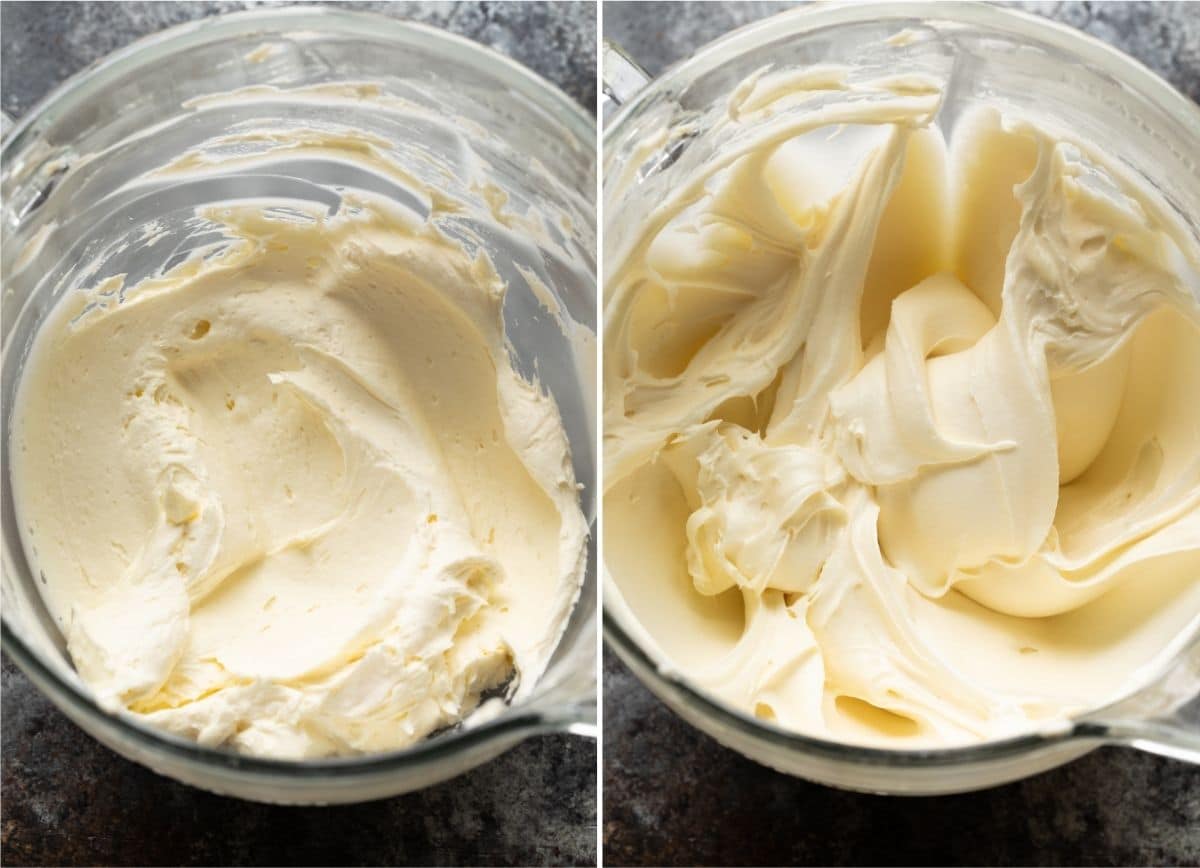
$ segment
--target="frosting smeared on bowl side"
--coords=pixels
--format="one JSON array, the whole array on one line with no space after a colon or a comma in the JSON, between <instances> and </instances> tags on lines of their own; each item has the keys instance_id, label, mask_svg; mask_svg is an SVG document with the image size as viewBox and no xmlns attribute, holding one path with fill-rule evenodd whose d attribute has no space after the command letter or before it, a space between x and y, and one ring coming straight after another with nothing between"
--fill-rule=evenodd
<instances>
[{"instance_id":1,"label":"frosting smeared on bowl side","mask_svg":"<svg viewBox=\"0 0 1200 868\"><path fill-rule=\"evenodd\" d=\"M482 245L467 245L438 225L436 211L463 208L409 184L432 210L427 217L374 193L343 191L336 209L297 200L238 201L202 209L200 219L225 240L127 288L121 274L65 296L42 325L25 368L15 411L13 476L22 532L45 580L44 599L64 631L73 663L102 702L176 734L269 757L306 757L401 748L470 714L486 691L509 685L509 696L527 697L544 670L578 596L586 561L586 527L562 422L553 399L514 369L503 318L506 285ZM351 161L371 161L372 150L345 148L346 137L315 132L265 139L269 150L327 152ZM203 159L161 172L203 170Z\"/></svg>"}]
</instances>

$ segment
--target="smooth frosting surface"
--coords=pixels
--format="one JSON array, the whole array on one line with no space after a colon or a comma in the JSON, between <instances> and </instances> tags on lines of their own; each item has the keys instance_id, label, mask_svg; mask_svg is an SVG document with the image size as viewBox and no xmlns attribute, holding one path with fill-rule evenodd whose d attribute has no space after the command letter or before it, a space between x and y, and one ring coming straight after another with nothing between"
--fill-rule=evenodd
<instances>
[{"instance_id":1,"label":"smooth frosting surface","mask_svg":"<svg viewBox=\"0 0 1200 868\"><path fill-rule=\"evenodd\" d=\"M195 256L161 275L127 288L120 276L65 298L45 320L25 368L15 418L13 471L22 532L44 579L44 597L65 633L73 662L102 701L174 733L264 756L296 757L397 749L464 717L486 691L516 678L518 697L531 691L561 634L583 579L586 530L566 439L554 401L514 371L504 336L504 284L486 255L473 256L437 228L373 195L344 195L337 213L295 202L247 202L204 212L234 242L217 256Z\"/></svg>"},{"instance_id":2,"label":"smooth frosting surface","mask_svg":"<svg viewBox=\"0 0 1200 868\"><path fill-rule=\"evenodd\" d=\"M850 83L836 70L757 75L735 91L709 138L721 142L624 212L608 254L605 302L605 563L615 610L661 662L738 708L780 726L843 741L901 747L962 743L1020 733L1100 705L1151 671L1200 617L1200 256L1153 198L1094 148L1030 121L978 106L957 121L948 140L935 121L943 96L939 82L913 75Z\"/></svg>"}]
</instances>

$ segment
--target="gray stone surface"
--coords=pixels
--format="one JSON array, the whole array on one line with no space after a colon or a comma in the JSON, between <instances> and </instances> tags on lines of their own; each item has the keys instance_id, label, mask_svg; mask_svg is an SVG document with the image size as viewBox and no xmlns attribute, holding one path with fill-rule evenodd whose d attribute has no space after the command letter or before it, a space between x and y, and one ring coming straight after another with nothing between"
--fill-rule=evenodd
<instances>
[{"instance_id":1,"label":"gray stone surface","mask_svg":"<svg viewBox=\"0 0 1200 868\"><path fill-rule=\"evenodd\" d=\"M690 727L656 700L608 649L604 658L603 848L606 865L673 864L770 864L1200 865L1200 769L1127 750L1103 749L1060 769L1012 785L961 796L909 799L856 795L796 780L755 764ZM1011 3L1077 26L1133 54L1194 99L1200 99L1200 3ZM603 35L618 42L653 75L724 33L795 4L770 2L684 4L605 2Z\"/></svg>"},{"instance_id":2,"label":"gray stone surface","mask_svg":"<svg viewBox=\"0 0 1200 868\"><path fill-rule=\"evenodd\" d=\"M158 776L109 752L73 725L5 658L2 671L2 858L5 865L497 864L595 864L596 840L596 750L593 742L562 735L533 739L475 771L421 793L355 806L303 809L257 805L210 795ZM182 3L4 3L0 8L0 100L6 113L18 117L61 80L129 41L176 23L254 4L226 2ZM434 24L497 48L547 77L593 112L595 105L595 8L592 4L432 3L343 3Z\"/></svg>"}]
</instances>

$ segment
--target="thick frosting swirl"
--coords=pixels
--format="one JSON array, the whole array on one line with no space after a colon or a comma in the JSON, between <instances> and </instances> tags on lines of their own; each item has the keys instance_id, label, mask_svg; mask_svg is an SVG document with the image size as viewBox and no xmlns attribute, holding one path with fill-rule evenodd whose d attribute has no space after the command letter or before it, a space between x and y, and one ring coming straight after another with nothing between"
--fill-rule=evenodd
<instances>
[{"instance_id":1,"label":"thick frosting swirl","mask_svg":"<svg viewBox=\"0 0 1200 868\"><path fill-rule=\"evenodd\" d=\"M938 83L914 76L858 82L811 72L756 76L735 92L711 136L724 143L675 178L670 196L621 218L628 227L609 253L605 319L605 560L617 606L664 662L730 703L782 726L842 740L893 745L953 743L1004 736L1102 704L1150 669L1172 640L1200 619L1200 251L1148 192L1095 148L1029 120L978 107L957 120L948 141L935 119L943 97Z\"/></svg>"},{"instance_id":2,"label":"thick frosting swirl","mask_svg":"<svg viewBox=\"0 0 1200 868\"><path fill-rule=\"evenodd\" d=\"M101 701L177 734L266 756L302 757L400 748L472 712L484 691L513 679L517 697L530 693L563 630L583 579L586 531L564 431L554 401L513 369L503 327L505 285L488 259L381 197L346 193L336 214L299 202L247 202L205 212L230 243L218 255L198 256L127 289L121 275L63 299L44 322L26 365L16 413L14 478L23 532L45 580L44 595L66 636L72 661Z\"/></svg>"}]
</instances>

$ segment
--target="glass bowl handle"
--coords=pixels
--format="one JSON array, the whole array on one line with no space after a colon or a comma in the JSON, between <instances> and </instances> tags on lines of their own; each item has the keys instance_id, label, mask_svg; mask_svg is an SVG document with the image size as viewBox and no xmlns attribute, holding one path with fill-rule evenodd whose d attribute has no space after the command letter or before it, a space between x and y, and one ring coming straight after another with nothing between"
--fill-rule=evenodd
<instances>
[{"instance_id":1,"label":"glass bowl handle","mask_svg":"<svg viewBox=\"0 0 1200 868\"><path fill-rule=\"evenodd\" d=\"M581 691L578 696L567 699L552 707L547 708L544 717L553 730L596 740L598 733L596 692L593 678L592 686L585 692Z\"/></svg>"},{"instance_id":2,"label":"glass bowl handle","mask_svg":"<svg viewBox=\"0 0 1200 868\"><path fill-rule=\"evenodd\" d=\"M650 77L638 63L632 59L626 50L618 44L606 39L603 44L602 59L602 78L601 99L602 117L606 123L621 105L629 100L650 81Z\"/></svg>"},{"instance_id":3,"label":"glass bowl handle","mask_svg":"<svg viewBox=\"0 0 1200 868\"><path fill-rule=\"evenodd\" d=\"M1200 640L1200 636L1194 636L1190 644L1174 661L1166 672L1154 682L1125 698L1090 714L1077 721L1074 734L1082 738L1096 738L1106 743L1131 747L1151 753L1200 765Z\"/></svg>"},{"instance_id":4,"label":"glass bowl handle","mask_svg":"<svg viewBox=\"0 0 1200 868\"><path fill-rule=\"evenodd\" d=\"M545 731L566 733L591 738L597 738L597 662L599 650L595 620L591 618L578 636L572 640L564 659L543 677L536 694L529 699L526 707L537 714Z\"/></svg>"}]
</instances>

